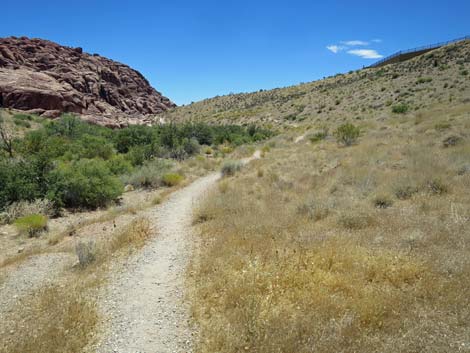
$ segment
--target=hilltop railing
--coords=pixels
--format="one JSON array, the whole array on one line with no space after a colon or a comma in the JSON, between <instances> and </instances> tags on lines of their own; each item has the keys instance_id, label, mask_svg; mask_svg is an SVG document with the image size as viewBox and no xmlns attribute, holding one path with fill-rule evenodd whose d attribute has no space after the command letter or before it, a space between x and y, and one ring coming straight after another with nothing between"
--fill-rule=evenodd
<instances>
[{"instance_id":1,"label":"hilltop railing","mask_svg":"<svg viewBox=\"0 0 470 353\"><path fill-rule=\"evenodd\" d=\"M371 68L379 66L382 64L399 56L415 52L417 52L435 49L439 48L443 46L459 42L461 41L470 40L470 36L465 36L460 38L444 42L437 43L425 46L417 47L412 49L404 50L395 53L387 57L382 59L368 67L372 67Z\"/></svg>"}]
</instances>

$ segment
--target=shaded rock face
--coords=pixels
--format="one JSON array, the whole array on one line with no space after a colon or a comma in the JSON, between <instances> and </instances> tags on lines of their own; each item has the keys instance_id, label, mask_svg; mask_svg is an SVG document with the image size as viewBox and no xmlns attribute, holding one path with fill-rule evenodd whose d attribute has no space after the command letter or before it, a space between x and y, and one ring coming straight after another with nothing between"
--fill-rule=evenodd
<instances>
[{"instance_id":1,"label":"shaded rock face","mask_svg":"<svg viewBox=\"0 0 470 353\"><path fill-rule=\"evenodd\" d=\"M84 119L97 124L115 127L138 123L149 123L151 115L155 115L175 106L175 104L155 90L139 72L125 65L100 56L96 54L91 55L83 52L81 48L68 48L46 40L10 37L0 39L0 107L11 108L28 111L54 118L64 112L80 114Z\"/></svg>"}]
</instances>

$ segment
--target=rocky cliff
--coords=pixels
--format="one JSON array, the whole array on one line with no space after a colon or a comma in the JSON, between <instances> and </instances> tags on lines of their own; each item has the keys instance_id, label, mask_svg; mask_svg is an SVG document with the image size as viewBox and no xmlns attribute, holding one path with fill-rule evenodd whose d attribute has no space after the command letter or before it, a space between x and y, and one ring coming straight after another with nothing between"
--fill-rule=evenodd
<instances>
[{"instance_id":1,"label":"rocky cliff","mask_svg":"<svg viewBox=\"0 0 470 353\"><path fill-rule=\"evenodd\" d=\"M62 46L48 40L10 37L0 39L0 107L23 110L53 118L58 116L63 112L69 112L81 115L84 119L97 124L115 127L149 122L152 116L175 106L170 100L156 91L142 75L128 66L95 54L91 55L83 52L82 48L73 48Z\"/></svg>"}]
</instances>

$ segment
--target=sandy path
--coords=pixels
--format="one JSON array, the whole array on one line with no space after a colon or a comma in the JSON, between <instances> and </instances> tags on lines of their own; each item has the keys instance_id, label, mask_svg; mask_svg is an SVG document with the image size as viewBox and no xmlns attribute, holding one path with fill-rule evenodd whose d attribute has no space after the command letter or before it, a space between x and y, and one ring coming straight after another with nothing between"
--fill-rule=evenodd
<instances>
[{"instance_id":1,"label":"sandy path","mask_svg":"<svg viewBox=\"0 0 470 353\"><path fill-rule=\"evenodd\" d=\"M123 270L115 272L105 295L101 302L102 310L108 321L103 324L105 328L102 336L96 348L96 352L143 353L191 352L194 333L190 326L189 304L184 302L184 289L185 271L192 252L191 227L193 206L215 183L221 177L219 173L213 173L172 194L165 203L147 212L146 216L150 219L156 228L156 234L140 253L128 260ZM260 152L256 151L253 156L242 160L243 165L260 156Z\"/></svg>"}]
</instances>

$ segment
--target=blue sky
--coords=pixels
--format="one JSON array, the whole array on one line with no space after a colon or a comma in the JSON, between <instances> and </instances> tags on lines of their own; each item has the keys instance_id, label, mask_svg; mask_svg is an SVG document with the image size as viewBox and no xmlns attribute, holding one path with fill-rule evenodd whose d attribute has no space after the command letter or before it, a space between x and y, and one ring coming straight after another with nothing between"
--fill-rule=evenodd
<instances>
[{"instance_id":1,"label":"blue sky","mask_svg":"<svg viewBox=\"0 0 470 353\"><path fill-rule=\"evenodd\" d=\"M183 104L218 95L279 87L315 80L337 73L359 68L395 51L446 40L470 34L470 1L411 1L299 1L259 1L253 0L223 1L167 1L72 0L60 1L2 0L0 22L0 36L25 36L49 39L64 45L83 47L85 51L99 54L127 64L143 73L156 88L178 104Z\"/></svg>"}]
</instances>

